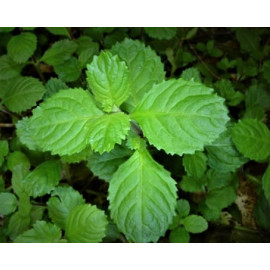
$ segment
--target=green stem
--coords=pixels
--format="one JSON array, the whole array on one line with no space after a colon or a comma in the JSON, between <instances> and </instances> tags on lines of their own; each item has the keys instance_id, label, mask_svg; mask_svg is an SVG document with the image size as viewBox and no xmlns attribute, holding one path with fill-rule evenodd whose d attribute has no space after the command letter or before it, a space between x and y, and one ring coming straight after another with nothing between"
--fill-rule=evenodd
<instances>
[{"instance_id":1,"label":"green stem","mask_svg":"<svg viewBox=\"0 0 270 270\"><path fill-rule=\"evenodd\" d=\"M245 177L252 182L256 184L257 184L261 185L261 181L257 178L254 176L249 174L245 174Z\"/></svg>"}]
</instances>

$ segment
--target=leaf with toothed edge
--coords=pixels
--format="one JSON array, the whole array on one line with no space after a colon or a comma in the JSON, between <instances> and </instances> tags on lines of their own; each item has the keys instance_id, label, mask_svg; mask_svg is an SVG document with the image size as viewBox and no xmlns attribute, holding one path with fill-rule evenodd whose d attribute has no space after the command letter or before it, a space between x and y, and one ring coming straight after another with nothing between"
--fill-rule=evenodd
<instances>
[{"instance_id":1,"label":"leaf with toothed edge","mask_svg":"<svg viewBox=\"0 0 270 270\"><path fill-rule=\"evenodd\" d=\"M120 231L122 231L128 239L134 242L155 242L165 233L169 226L175 213L177 193L176 192L176 183L170 176L169 172L165 170L162 166L155 162L147 151L137 150L128 160L119 167L110 182L109 191L109 196L111 216L117 225Z\"/></svg>"},{"instance_id":2,"label":"leaf with toothed edge","mask_svg":"<svg viewBox=\"0 0 270 270\"><path fill-rule=\"evenodd\" d=\"M192 154L197 150L203 150L204 145L212 143L225 129L225 125L229 119L227 109L224 105L224 99L213 93L213 89L207 87L200 83L181 79L176 80L172 79L153 86L151 90L147 93L131 115L131 118L136 120L142 129L144 134L152 145L159 149L164 149L166 153L179 155L186 154Z\"/></svg>"}]
</instances>

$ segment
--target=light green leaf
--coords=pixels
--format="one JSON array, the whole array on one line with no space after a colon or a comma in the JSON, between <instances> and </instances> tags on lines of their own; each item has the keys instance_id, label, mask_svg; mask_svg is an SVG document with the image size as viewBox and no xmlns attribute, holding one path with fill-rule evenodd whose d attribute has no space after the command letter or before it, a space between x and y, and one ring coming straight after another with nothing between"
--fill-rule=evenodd
<instances>
[{"instance_id":1,"label":"light green leaf","mask_svg":"<svg viewBox=\"0 0 270 270\"><path fill-rule=\"evenodd\" d=\"M262 178L262 185L266 199L267 199L269 203L270 201L270 164L269 164Z\"/></svg>"},{"instance_id":2,"label":"light green leaf","mask_svg":"<svg viewBox=\"0 0 270 270\"><path fill-rule=\"evenodd\" d=\"M47 30L51 33L55 35L65 36L69 38L70 38L70 35L68 30L67 27L46 27Z\"/></svg>"},{"instance_id":3,"label":"light green leaf","mask_svg":"<svg viewBox=\"0 0 270 270\"><path fill-rule=\"evenodd\" d=\"M224 100L213 93L213 89L207 87L199 83L181 79L175 80L173 79L153 86L151 90L143 98L143 99L132 114L131 117L137 121L142 129L144 134L152 145L159 149L164 149L166 153L182 155L183 154L192 154L197 150L203 151L204 145L212 143L225 129L225 126L228 120L227 109L223 104Z\"/></svg>"},{"instance_id":4,"label":"light green leaf","mask_svg":"<svg viewBox=\"0 0 270 270\"><path fill-rule=\"evenodd\" d=\"M70 155L81 152L84 149L90 144L90 130L94 124L98 122L100 118L104 113L96 107L90 93L79 88L79 89L62 90L40 105L37 109L33 110L33 115L30 119L29 128L37 145L42 148L43 151L50 151L54 154L65 155Z\"/></svg>"},{"instance_id":5,"label":"light green leaf","mask_svg":"<svg viewBox=\"0 0 270 270\"><path fill-rule=\"evenodd\" d=\"M29 169L31 165L26 155L23 153L19 151L15 151L11 153L10 153L7 160L7 166L10 171L13 171L16 166L21 164Z\"/></svg>"},{"instance_id":6,"label":"light green leaf","mask_svg":"<svg viewBox=\"0 0 270 270\"><path fill-rule=\"evenodd\" d=\"M167 40L171 39L175 36L177 32L177 28L175 27L145 27L144 29L148 36L161 40L163 39Z\"/></svg>"},{"instance_id":7,"label":"light green leaf","mask_svg":"<svg viewBox=\"0 0 270 270\"><path fill-rule=\"evenodd\" d=\"M87 147L80 152L78 153L76 153L72 155L66 155L61 157L63 161L67 162L68 163L78 163L85 160L91 155L92 155L92 152L90 146Z\"/></svg>"},{"instance_id":8,"label":"light green leaf","mask_svg":"<svg viewBox=\"0 0 270 270\"><path fill-rule=\"evenodd\" d=\"M96 99L96 100L100 102L105 111L111 112L114 107L115 106L119 107L128 97L130 94L130 85L128 76L128 69L125 63L119 60L118 56L113 56L110 52L106 52L102 51L99 56L95 56L91 64L87 66L88 71L86 72L87 76L87 80Z\"/></svg>"},{"instance_id":9,"label":"light green leaf","mask_svg":"<svg viewBox=\"0 0 270 270\"><path fill-rule=\"evenodd\" d=\"M28 229L30 224L30 216L21 216L19 212L15 212L11 217L9 221L8 228L7 232L12 241L13 240L19 235Z\"/></svg>"},{"instance_id":10,"label":"light green leaf","mask_svg":"<svg viewBox=\"0 0 270 270\"><path fill-rule=\"evenodd\" d=\"M120 144L123 138L124 140L130 128L130 121L129 116L121 112L116 113L108 114L102 116L96 122L89 126L90 138L90 143L93 150L98 152L101 154L105 152L110 152L114 147L116 143Z\"/></svg>"},{"instance_id":11,"label":"light green leaf","mask_svg":"<svg viewBox=\"0 0 270 270\"><path fill-rule=\"evenodd\" d=\"M190 205L188 201L184 199L181 199L177 201L177 205L176 209L178 213L181 218L188 216L190 212Z\"/></svg>"},{"instance_id":12,"label":"light green leaf","mask_svg":"<svg viewBox=\"0 0 270 270\"><path fill-rule=\"evenodd\" d=\"M37 101L41 99L45 91L45 89L41 82L37 79L30 77L17 77L8 83L4 90L2 97L3 102L7 108L13 112L19 113L28 109L29 109L35 105Z\"/></svg>"},{"instance_id":13,"label":"light green leaf","mask_svg":"<svg viewBox=\"0 0 270 270\"><path fill-rule=\"evenodd\" d=\"M211 145L206 147L208 154L208 163L210 167L220 172L233 172L247 162L248 160L241 155L237 150L234 145L232 141L232 129L230 126L226 131L221 134L218 139L214 141Z\"/></svg>"},{"instance_id":14,"label":"light green leaf","mask_svg":"<svg viewBox=\"0 0 270 270\"><path fill-rule=\"evenodd\" d=\"M106 152L101 155L98 153L93 153L89 156L87 164L88 168L93 172L93 174L106 181L109 182L113 175L121 164L125 162L130 156L133 152L130 150L123 147L119 145L116 145L114 149L108 153Z\"/></svg>"},{"instance_id":15,"label":"light green leaf","mask_svg":"<svg viewBox=\"0 0 270 270\"><path fill-rule=\"evenodd\" d=\"M0 193L0 214L3 215L8 215L14 212L16 209L18 205L18 202L16 196L14 194L10 193L2 192L4 193Z\"/></svg>"},{"instance_id":16,"label":"light green leaf","mask_svg":"<svg viewBox=\"0 0 270 270\"><path fill-rule=\"evenodd\" d=\"M189 243L190 239L190 235L189 234L185 229L184 227L180 227L176 229L171 231L169 237L170 244L171 243Z\"/></svg>"},{"instance_id":17,"label":"light green leaf","mask_svg":"<svg viewBox=\"0 0 270 270\"><path fill-rule=\"evenodd\" d=\"M8 154L9 150L8 141L6 140L0 140L0 168L1 166L2 165L4 161L4 157Z\"/></svg>"},{"instance_id":18,"label":"light green leaf","mask_svg":"<svg viewBox=\"0 0 270 270\"><path fill-rule=\"evenodd\" d=\"M183 164L188 176L192 176L196 178L201 178L204 174L206 170L207 166L207 159L206 155L202 152L195 152L195 153L191 155L189 154L184 155L183 160Z\"/></svg>"},{"instance_id":19,"label":"light green leaf","mask_svg":"<svg viewBox=\"0 0 270 270\"><path fill-rule=\"evenodd\" d=\"M54 224L43 221L38 221L34 224L33 228L19 235L14 241L16 243L59 243L61 238L61 230L55 225Z\"/></svg>"},{"instance_id":20,"label":"light green leaf","mask_svg":"<svg viewBox=\"0 0 270 270\"><path fill-rule=\"evenodd\" d=\"M145 93L156 83L158 83L165 79L164 67L159 56L157 56L156 52L149 47L147 47L142 43L136 40L131 40L126 38L123 42L115 44L112 48L112 52L120 57L121 60L125 61L128 67L129 71L131 87L131 95L128 99L124 104L124 106L129 112L134 110L134 109Z\"/></svg>"},{"instance_id":21,"label":"light green leaf","mask_svg":"<svg viewBox=\"0 0 270 270\"><path fill-rule=\"evenodd\" d=\"M54 66L54 69L56 73L61 80L65 82L70 82L78 80L81 74L81 69L78 61L77 58L73 57L70 57L69 59L62 63Z\"/></svg>"},{"instance_id":22,"label":"light green leaf","mask_svg":"<svg viewBox=\"0 0 270 270\"><path fill-rule=\"evenodd\" d=\"M73 243L97 243L102 241L106 234L106 230L108 222L105 213L97 208L96 206L88 205L79 205L72 210L68 217L66 225L66 236L69 241Z\"/></svg>"},{"instance_id":23,"label":"light green leaf","mask_svg":"<svg viewBox=\"0 0 270 270\"><path fill-rule=\"evenodd\" d=\"M128 240L135 242L155 242L165 233L175 214L176 198L176 191L175 182L170 176L169 172L165 170L162 166L155 162L147 151L139 151L137 150L128 161L122 164L113 176L110 182L109 191L109 196L111 216L117 225L120 231L124 233Z\"/></svg>"},{"instance_id":24,"label":"light green leaf","mask_svg":"<svg viewBox=\"0 0 270 270\"><path fill-rule=\"evenodd\" d=\"M202 217L197 215L191 215L182 220L182 222L186 230L191 233L200 233L208 229L208 224L206 220Z\"/></svg>"},{"instance_id":25,"label":"light green leaf","mask_svg":"<svg viewBox=\"0 0 270 270\"><path fill-rule=\"evenodd\" d=\"M270 132L266 125L255 119L245 119L240 121L233 127L232 132L232 139L235 144L237 149L246 157L253 160L258 161L266 159L270 154Z\"/></svg>"},{"instance_id":26,"label":"light green leaf","mask_svg":"<svg viewBox=\"0 0 270 270\"><path fill-rule=\"evenodd\" d=\"M12 37L9 41L7 45L7 48L8 54L15 62L20 63L25 63L33 54L36 49L37 45L37 38L33 33L25 32L27 33L22 33L18 35Z\"/></svg>"},{"instance_id":27,"label":"light green leaf","mask_svg":"<svg viewBox=\"0 0 270 270\"><path fill-rule=\"evenodd\" d=\"M64 40L61 40L57 42L54 43L44 54L40 60L41 61L43 61L50 65L54 65L53 66L62 64L64 62L69 59L76 50L77 49L77 45L74 41L66 40L68 39Z\"/></svg>"},{"instance_id":28,"label":"light green leaf","mask_svg":"<svg viewBox=\"0 0 270 270\"><path fill-rule=\"evenodd\" d=\"M192 80L196 82L201 82L201 77L199 72L198 69L194 68L189 68L187 69L186 69L182 72L181 77L183 79L188 81Z\"/></svg>"},{"instance_id":29,"label":"light green leaf","mask_svg":"<svg viewBox=\"0 0 270 270\"><path fill-rule=\"evenodd\" d=\"M60 79L56 78L52 78L45 84L46 92L43 97L43 100L45 100L52 96L54 94L64 89L68 89L68 86Z\"/></svg>"},{"instance_id":30,"label":"light green leaf","mask_svg":"<svg viewBox=\"0 0 270 270\"><path fill-rule=\"evenodd\" d=\"M81 194L70 186L66 186L68 187L58 187L52 192L51 197L47 203L48 207L49 215L53 222L62 229L66 229L66 221L68 216L72 209L74 209L76 206L81 205L85 203L85 201Z\"/></svg>"},{"instance_id":31,"label":"light green leaf","mask_svg":"<svg viewBox=\"0 0 270 270\"><path fill-rule=\"evenodd\" d=\"M19 75L21 70L23 66L22 64L19 64L15 62L7 55L2 55L0 58L0 80L8 80L13 78Z\"/></svg>"},{"instance_id":32,"label":"light green leaf","mask_svg":"<svg viewBox=\"0 0 270 270\"><path fill-rule=\"evenodd\" d=\"M54 160L49 160L51 161L45 161L45 162L41 164L27 175L23 180L23 184L25 187L25 189L29 196L33 196L34 198L40 196L50 193L59 182L61 177L61 166L59 162Z\"/></svg>"}]
</instances>

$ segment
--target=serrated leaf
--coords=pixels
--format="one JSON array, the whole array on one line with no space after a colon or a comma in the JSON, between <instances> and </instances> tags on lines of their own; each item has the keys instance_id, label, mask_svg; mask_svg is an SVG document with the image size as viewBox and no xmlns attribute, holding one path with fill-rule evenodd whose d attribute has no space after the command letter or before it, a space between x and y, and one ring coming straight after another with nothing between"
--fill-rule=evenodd
<instances>
[{"instance_id":1,"label":"serrated leaf","mask_svg":"<svg viewBox=\"0 0 270 270\"><path fill-rule=\"evenodd\" d=\"M186 80L188 81L192 80L196 82L201 82L201 77L199 71L195 68L189 68L187 69L186 69L182 72L181 77L181 78Z\"/></svg>"},{"instance_id":2,"label":"serrated leaf","mask_svg":"<svg viewBox=\"0 0 270 270\"><path fill-rule=\"evenodd\" d=\"M101 155L98 153L94 153L89 156L87 160L88 160L87 165L89 169L93 172L93 174L106 181L109 182L113 175L121 164L125 162L130 156L133 152L130 150L118 145L116 145L114 149L108 153L106 152Z\"/></svg>"},{"instance_id":3,"label":"serrated leaf","mask_svg":"<svg viewBox=\"0 0 270 270\"><path fill-rule=\"evenodd\" d=\"M5 216L10 214L14 212L16 209L18 205L18 203L17 199L15 195L11 193L2 192L1 194L0 192L0 214Z\"/></svg>"},{"instance_id":4,"label":"serrated leaf","mask_svg":"<svg viewBox=\"0 0 270 270\"><path fill-rule=\"evenodd\" d=\"M29 32L25 33L22 33L18 35L12 37L9 41L7 45L7 48L8 54L15 62L20 63L25 63L33 54L36 49L37 45L37 37L32 33L27 33Z\"/></svg>"},{"instance_id":5,"label":"serrated leaf","mask_svg":"<svg viewBox=\"0 0 270 270\"><path fill-rule=\"evenodd\" d=\"M92 60L95 54L96 55L97 55L99 51L98 50L98 45L97 47L95 46L96 47L91 47L82 51L79 55L78 60L79 64L82 69L85 68L86 68L87 64L92 62Z\"/></svg>"},{"instance_id":6,"label":"serrated leaf","mask_svg":"<svg viewBox=\"0 0 270 270\"><path fill-rule=\"evenodd\" d=\"M57 42L54 43L44 54L40 60L46 62L47 64L55 66L55 65L59 65L68 60L76 50L77 49L77 45L74 41L66 40L68 39L64 40L61 40Z\"/></svg>"},{"instance_id":7,"label":"serrated leaf","mask_svg":"<svg viewBox=\"0 0 270 270\"><path fill-rule=\"evenodd\" d=\"M61 238L61 230L55 225L54 224L43 221L38 221L34 224L33 228L19 235L14 241L16 243L59 243Z\"/></svg>"},{"instance_id":8,"label":"serrated leaf","mask_svg":"<svg viewBox=\"0 0 270 270\"><path fill-rule=\"evenodd\" d=\"M79 89L62 90L43 103L38 108L33 111L33 115L29 122L29 127L37 145L43 149L43 151L50 151L54 154L65 155L70 155L81 152L84 149L90 144L90 129L94 123L98 122L99 119L104 113L96 107L90 93L79 88Z\"/></svg>"},{"instance_id":9,"label":"serrated leaf","mask_svg":"<svg viewBox=\"0 0 270 270\"><path fill-rule=\"evenodd\" d=\"M225 126L228 120L227 109L223 104L224 100L213 93L213 89L207 87L199 83L181 79L175 80L174 79L153 86L151 90L147 93L130 117L137 121L142 129L144 134L152 145L159 149L164 149L166 153L182 155L183 154L192 154L197 150L203 150L204 145L212 143L225 129Z\"/></svg>"},{"instance_id":10,"label":"serrated leaf","mask_svg":"<svg viewBox=\"0 0 270 270\"><path fill-rule=\"evenodd\" d=\"M30 169L31 164L30 163L26 155L23 153L19 151L15 151L11 153L10 153L7 160L7 166L10 171L13 171L16 166L18 165L22 165Z\"/></svg>"},{"instance_id":11,"label":"serrated leaf","mask_svg":"<svg viewBox=\"0 0 270 270\"><path fill-rule=\"evenodd\" d=\"M46 161L41 164L27 175L22 181L26 191L27 192L29 196L33 196L34 198L40 196L50 193L59 182L61 177L61 166L59 162L60 161L51 160L50 161Z\"/></svg>"},{"instance_id":12,"label":"serrated leaf","mask_svg":"<svg viewBox=\"0 0 270 270\"><path fill-rule=\"evenodd\" d=\"M81 194L70 186L66 187L58 187L52 192L51 197L47 203L48 207L49 215L53 222L62 229L66 229L66 222L69 214L76 206L81 205L85 203L85 201Z\"/></svg>"},{"instance_id":13,"label":"serrated leaf","mask_svg":"<svg viewBox=\"0 0 270 270\"><path fill-rule=\"evenodd\" d=\"M66 82L70 82L78 80L81 74L81 68L77 59L78 58L72 57L69 58L69 59L58 65L55 65L54 68L55 71L58 76L62 81Z\"/></svg>"},{"instance_id":14,"label":"serrated leaf","mask_svg":"<svg viewBox=\"0 0 270 270\"><path fill-rule=\"evenodd\" d=\"M13 78L19 75L21 70L23 66L22 64L19 64L15 62L7 55L2 55L0 58L0 80L8 80Z\"/></svg>"},{"instance_id":15,"label":"serrated leaf","mask_svg":"<svg viewBox=\"0 0 270 270\"><path fill-rule=\"evenodd\" d=\"M8 228L7 231L9 236L11 240L13 240L19 235L28 229L30 224L30 216L21 216L19 212L15 212L11 217L8 224Z\"/></svg>"},{"instance_id":16,"label":"serrated leaf","mask_svg":"<svg viewBox=\"0 0 270 270\"><path fill-rule=\"evenodd\" d=\"M178 213L181 218L188 216L190 211L190 205L188 201L184 199L181 199L177 201L177 204L176 209Z\"/></svg>"},{"instance_id":17,"label":"serrated leaf","mask_svg":"<svg viewBox=\"0 0 270 270\"><path fill-rule=\"evenodd\" d=\"M113 176L110 182L109 191L109 196L111 216L117 225L120 231L122 231L128 239L134 242L155 242L164 234L172 220L175 213L176 199L176 191L175 182L170 176L169 172L165 170L162 166L155 162L147 151L140 151L136 150L129 160L122 164Z\"/></svg>"},{"instance_id":18,"label":"serrated leaf","mask_svg":"<svg viewBox=\"0 0 270 270\"><path fill-rule=\"evenodd\" d=\"M131 86L131 95L128 99L124 104L124 106L129 112L133 111L136 106L146 92L152 88L153 84L158 83L165 79L164 67L159 56L157 56L156 52L149 47L147 47L142 43L136 40L131 40L126 38L124 41L115 45L111 49L113 53L118 55L121 60L125 61L128 66Z\"/></svg>"},{"instance_id":19,"label":"serrated leaf","mask_svg":"<svg viewBox=\"0 0 270 270\"><path fill-rule=\"evenodd\" d=\"M8 109L13 112L19 113L28 109L29 109L35 105L37 101L41 99L45 91L45 89L41 82L37 79L30 77L18 77L14 79L13 78L12 82L8 83L6 88L4 89L4 93L2 94L2 98L3 102Z\"/></svg>"},{"instance_id":20,"label":"serrated leaf","mask_svg":"<svg viewBox=\"0 0 270 270\"><path fill-rule=\"evenodd\" d=\"M248 160L241 155L237 150L234 145L232 139L232 129L230 126L226 131L221 134L218 139L214 141L211 145L206 147L208 154L208 163L211 168L216 170L222 173L223 172L233 172L247 162Z\"/></svg>"},{"instance_id":21,"label":"serrated leaf","mask_svg":"<svg viewBox=\"0 0 270 270\"><path fill-rule=\"evenodd\" d=\"M80 152L78 153L76 153L72 155L66 155L61 157L63 161L67 162L68 163L78 163L82 161L87 159L92 153L92 151L89 145L88 147L87 147Z\"/></svg>"},{"instance_id":22,"label":"serrated leaf","mask_svg":"<svg viewBox=\"0 0 270 270\"><path fill-rule=\"evenodd\" d=\"M208 224L206 220L202 217L197 215L191 215L182 220L182 222L186 230L191 233L200 233L208 229Z\"/></svg>"},{"instance_id":23,"label":"serrated leaf","mask_svg":"<svg viewBox=\"0 0 270 270\"><path fill-rule=\"evenodd\" d=\"M204 174L206 170L207 164L207 159L206 155L202 152L195 152L195 153L191 155L189 154L184 155L183 160L183 164L188 176L192 176L196 178L201 178Z\"/></svg>"},{"instance_id":24,"label":"serrated leaf","mask_svg":"<svg viewBox=\"0 0 270 270\"><path fill-rule=\"evenodd\" d=\"M97 53L99 52L99 43L93 41L90 37L86 36L82 35L84 36L81 36L77 39L75 41L78 46L76 51L79 56L83 51L84 51L91 48L92 49L94 48Z\"/></svg>"},{"instance_id":25,"label":"serrated leaf","mask_svg":"<svg viewBox=\"0 0 270 270\"><path fill-rule=\"evenodd\" d=\"M231 184L232 180L232 174L228 172L222 172L211 169L210 168L207 172L207 187L209 191L216 189L222 188Z\"/></svg>"},{"instance_id":26,"label":"serrated leaf","mask_svg":"<svg viewBox=\"0 0 270 270\"><path fill-rule=\"evenodd\" d=\"M177 32L177 28L175 27L144 27L145 32L151 37L154 38L161 40L163 39L167 40L171 39L175 36Z\"/></svg>"},{"instance_id":27,"label":"serrated leaf","mask_svg":"<svg viewBox=\"0 0 270 270\"><path fill-rule=\"evenodd\" d=\"M52 78L45 84L46 91L43 97L43 100L45 100L52 96L54 94L64 89L68 89L68 86L60 79L56 78Z\"/></svg>"},{"instance_id":28,"label":"serrated leaf","mask_svg":"<svg viewBox=\"0 0 270 270\"><path fill-rule=\"evenodd\" d=\"M185 229L184 227L180 227L176 229L171 231L169 237L170 244L171 243L189 243L190 239L190 235L189 234Z\"/></svg>"},{"instance_id":29,"label":"serrated leaf","mask_svg":"<svg viewBox=\"0 0 270 270\"><path fill-rule=\"evenodd\" d=\"M68 217L66 225L66 236L69 241L73 243L97 243L102 241L106 234L106 230L108 222L106 216L104 212L96 208L96 206L88 205L79 205L72 210Z\"/></svg>"},{"instance_id":30,"label":"serrated leaf","mask_svg":"<svg viewBox=\"0 0 270 270\"><path fill-rule=\"evenodd\" d=\"M269 203L270 201L270 164L269 164L262 178L262 186L264 191L265 197L268 201Z\"/></svg>"},{"instance_id":31,"label":"serrated leaf","mask_svg":"<svg viewBox=\"0 0 270 270\"><path fill-rule=\"evenodd\" d=\"M87 66L87 80L96 99L96 100L100 102L105 111L110 112L116 104L117 108L127 99L130 94L130 87L128 71L126 64L119 59L118 56L113 56L110 52L106 52L102 51L99 56L95 56L91 64Z\"/></svg>"},{"instance_id":32,"label":"serrated leaf","mask_svg":"<svg viewBox=\"0 0 270 270\"><path fill-rule=\"evenodd\" d=\"M241 120L233 127L232 132L232 139L235 144L237 149L246 157L253 160L258 161L266 159L270 154L270 132L266 125L255 119L245 119Z\"/></svg>"},{"instance_id":33,"label":"serrated leaf","mask_svg":"<svg viewBox=\"0 0 270 270\"><path fill-rule=\"evenodd\" d=\"M70 38L70 35L68 30L67 27L46 27L47 30L51 33L55 35L65 36Z\"/></svg>"},{"instance_id":34,"label":"serrated leaf","mask_svg":"<svg viewBox=\"0 0 270 270\"><path fill-rule=\"evenodd\" d=\"M125 138L130 128L130 121L129 116L121 112L110 114L104 115L98 119L95 123L93 123L91 127L89 126L91 148L95 151L101 154L105 152L110 152L114 148L115 144L120 144L123 139Z\"/></svg>"}]
</instances>

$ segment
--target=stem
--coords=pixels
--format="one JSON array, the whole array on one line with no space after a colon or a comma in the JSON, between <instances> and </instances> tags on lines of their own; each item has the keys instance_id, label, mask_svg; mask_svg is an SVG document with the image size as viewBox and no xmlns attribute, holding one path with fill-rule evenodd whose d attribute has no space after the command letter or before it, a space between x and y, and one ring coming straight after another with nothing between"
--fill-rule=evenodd
<instances>
[{"instance_id":1,"label":"stem","mask_svg":"<svg viewBox=\"0 0 270 270\"><path fill-rule=\"evenodd\" d=\"M252 182L260 185L261 183L261 181L259 179L252 175L248 174L244 175L246 176L246 178Z\"/></svg>"},{"instance_id":2,"label":"stem","mask_svg":"<svg viewBox=\"0 0 270 270\"><path fill-rule=\"evenodd\" d=\"M0 128L12 128L16 125L15 124L11 123L0 123Z\"/></svg>"},{"instance_id":3,"label":"stem","mask_svg":"<svg viewBox=\"0 0 270 270\"><path fill-rule=\"evenodd\" d=\"M38 74L44 84L46 83L46 81L42 72L39 66L39 63L36 59L34 55L32 58L33 61L31 62L35 67Z\"/></svg>"}]
</instances>

